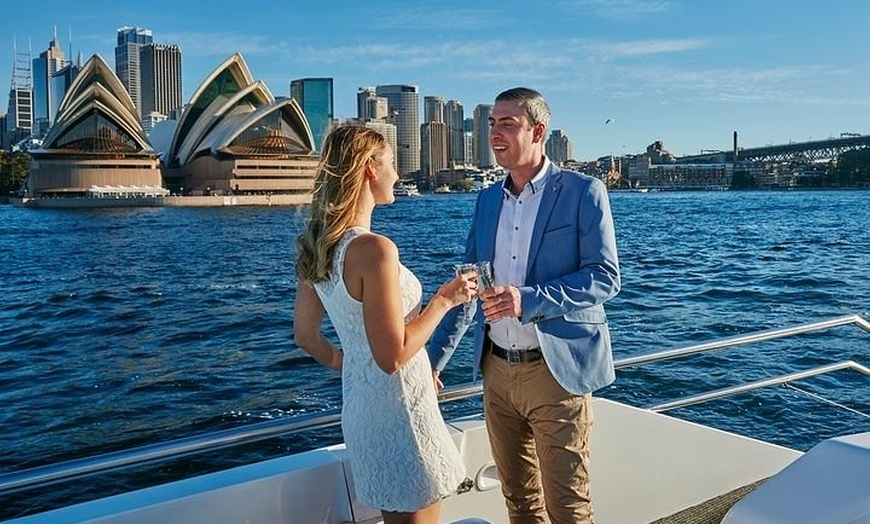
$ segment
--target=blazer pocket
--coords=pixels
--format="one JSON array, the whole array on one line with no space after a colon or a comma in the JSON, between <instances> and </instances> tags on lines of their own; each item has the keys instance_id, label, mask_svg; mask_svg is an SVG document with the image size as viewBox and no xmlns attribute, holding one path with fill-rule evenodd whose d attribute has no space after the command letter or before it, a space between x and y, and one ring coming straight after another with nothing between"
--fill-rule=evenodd
<instances>
[{"instance_id":1,"label":"blazer pocket","mask_svg":"<svg viewBox=\"0 0 870 524\"><path fill-rule=\"evenodd\" d=\"M555 238L562 235L572 233L572 224L564 224L556 227L552 229L544 231L543 236L548 239Z\"/></svg>"}]
</instances>

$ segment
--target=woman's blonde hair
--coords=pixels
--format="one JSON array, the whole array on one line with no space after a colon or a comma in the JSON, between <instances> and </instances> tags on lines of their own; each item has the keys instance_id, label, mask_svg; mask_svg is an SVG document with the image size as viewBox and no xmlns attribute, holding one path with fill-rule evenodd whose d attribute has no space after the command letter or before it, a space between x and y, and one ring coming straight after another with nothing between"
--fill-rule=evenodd
<instances>
[{"instance_id":1,"label":"woman's blonde hair","mask_svg":"<svg viewBox=\"0 0 870 524\"><path fill-rule=\"evenodd\" d=\"M367 162L383 153L388 145L385 138L376 131L359 125L341 125L332 130L324 141L320 161L317 169L310 213L304 232L296 238L297 255L296 270L300 279L310 283L322 282L329 278L332 268L335 246L355 218L365 178L365 170Z\"/></svg>"}]
</instances>

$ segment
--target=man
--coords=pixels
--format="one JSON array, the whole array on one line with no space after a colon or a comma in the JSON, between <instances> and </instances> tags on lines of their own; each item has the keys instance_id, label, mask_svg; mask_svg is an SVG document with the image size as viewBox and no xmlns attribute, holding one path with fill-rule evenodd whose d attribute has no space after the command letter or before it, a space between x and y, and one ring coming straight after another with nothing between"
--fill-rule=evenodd
<instances>
[{"instance_id":1,"label":"man","mask_svg":"<svg viewBox=\"0 0 870 524\"><path fill-rule=\"evenodd\" d=\"M618 293L620 282L615 236L608 198L603 183L595 178L562 169L552 164L543 152L551 113L543 96L530 88L513 88L498 95L489 121L491 145L498 163L510 172L502 184L496 184L479 194L466 246L465 261L492 261L495 286L481 293L482 309L477 312L474 328L474 378L483 373L484 411L493 454L512 523L593 523L589 478L589 437L592 421L590 392L612 383L615 377L607 323L603 303ZM428 347L436 375L443 369L468 326L461 323L455 311L443 320Z\"/></svg>"}]
</instances>

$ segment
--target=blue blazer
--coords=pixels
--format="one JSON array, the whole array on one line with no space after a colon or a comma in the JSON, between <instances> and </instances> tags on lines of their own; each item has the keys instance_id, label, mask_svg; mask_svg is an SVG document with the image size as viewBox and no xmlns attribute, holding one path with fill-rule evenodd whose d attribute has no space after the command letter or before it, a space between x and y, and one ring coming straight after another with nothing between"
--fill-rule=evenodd
<instances>
[{"instance_id":1,"label":"blue blazer","mask_svg":"<svg viewBox=\"0 0 870 524\"><path fill-rule=\"evenodd\" d=\"M546 364L559 384L574 395L590 392L610 384L615 378L609 331L603 303L620 291L620 277L614 229L608 196L604 184L598 179L551 165L532 235L525 282L520 288L523 324L534 324ZM493 260L498 220L505 196L500 182L479 193L466 245L465 262ZM462 323L458 307L450 311L438 326L428 347L430 360L436 369L443 370L469 325ZM473 381L477 379L480 368L484 335L483 309L478 307L473 325L474 340Z\"/></svg>"}]
</instances>

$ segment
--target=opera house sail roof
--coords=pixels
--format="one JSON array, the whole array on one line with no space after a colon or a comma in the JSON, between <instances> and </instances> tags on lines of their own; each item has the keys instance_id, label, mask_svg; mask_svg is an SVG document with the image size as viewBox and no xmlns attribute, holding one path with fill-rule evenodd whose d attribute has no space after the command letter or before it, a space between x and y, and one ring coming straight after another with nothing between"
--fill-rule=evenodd
<instances>
[{"instance_id":1,"label":"opera house sail roof","mask_svg":"<svg viewBox=\"0 0 870 524\"><path fill-rule=\"evenodd\" d=\"M237 53L226 59L199 85L177 121L167 120L163 136L173 138L161 144L161 152L155 151L144 130L133 101L114 72L98 54L87 61L61 101L55 123L46 135L41 148L32 150L31 170L25 186L26 197L47 197L70 196L89 198L96 194L164 194L168 191L184 195L243 195L279 197L272 201L292 204L309 202L318 158L314 153L314 142L311 129L299 104L293 98L276 98L264 83L254 79L241 55Z\"/></svg>"},{"instance_id":2,"label":"opera house sail roof","mask_svg":"<svg viewBox=\"0 0 870 524\"><path fill-rule=\"evenodd\" d=\"M254 79L241 55L236 53L225 60L203 81L191 97L175 127L172 140L163 157L165 178L168 184L180 187L185 192L200 192L244 194L304 194L312 189L317 158L314 154L314 142L310 126L298 103L290 98L276 99L264 83Z\"/></svg>"},{"instance_id":3,"label":"opera house sail roof","mask_svg":"<svg viewBox=\"0 0 870 524\"><path fill-rule=\"evenodd\" d=\"M40 149L31 150L33 159L26 189L29 196L85 195L91 186L132 186L161 188L162 184L158 153L152 149L141 125L137 112L129 95L110 67L99 55L93 55L84 65L61 102L55 122L44 139Z\"/></svg>"}]
</instances>

